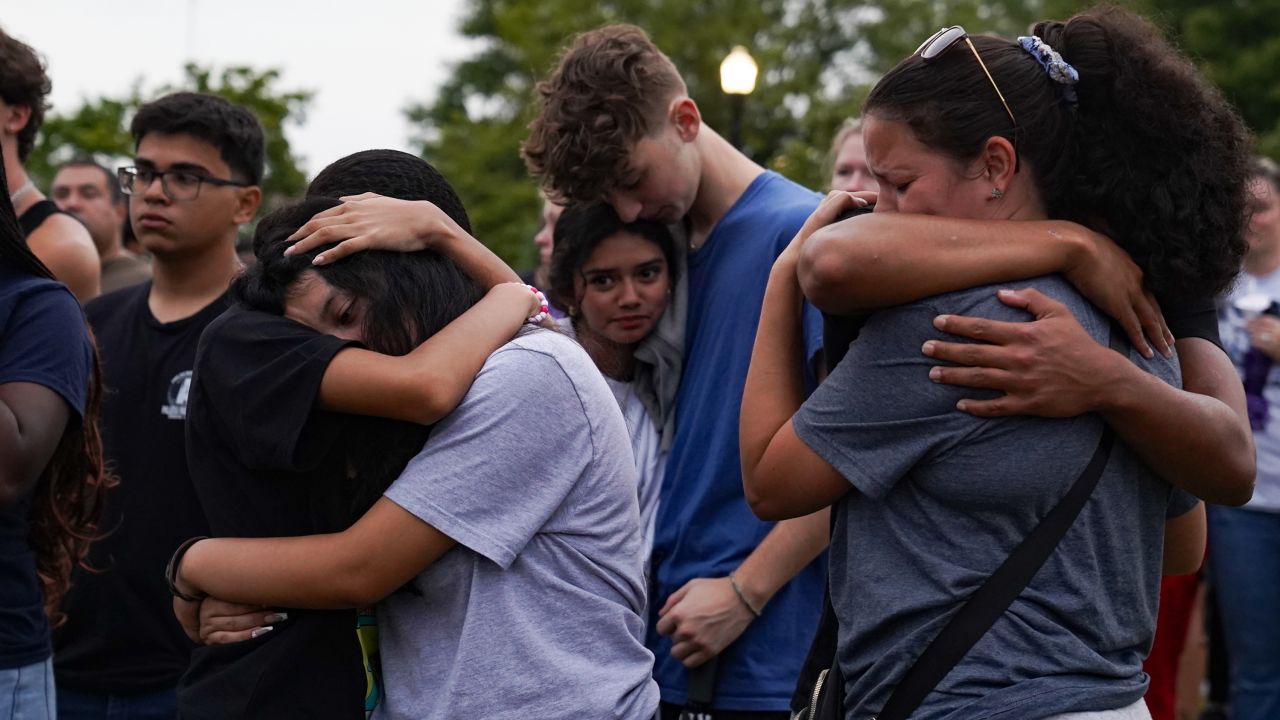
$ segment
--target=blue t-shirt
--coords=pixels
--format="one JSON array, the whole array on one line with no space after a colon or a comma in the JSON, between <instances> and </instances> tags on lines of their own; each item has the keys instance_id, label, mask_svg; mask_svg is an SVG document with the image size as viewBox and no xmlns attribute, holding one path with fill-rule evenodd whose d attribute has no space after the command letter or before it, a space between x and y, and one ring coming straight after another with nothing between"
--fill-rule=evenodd
<instances>
[{"instance_id":1,"label":"blue t-shirt","mask_svg":"<svg viewBox=\"0 0 1280 720\"><path fill-rule=\"evenodd\" d=\"M984 419L956 411L956 401L993 393L931 382L927 372L935 363L920 351L925 340L945 338L931 323L938 314L963 314L1009 321L1027 321L1027 314L999 303L994 285L941 295L879 312L869 320L843 360L792 420L797 436L839 471L854 489L835 505L835 525L830 552L831 597L839 623L839 659L845 678L845 706L850 717L867 718L879 712L892 689L963 602L981 586L1073 484L1097 447L1104 425L1094 413L1070 418L1007 417ZM1095 490L1069 531L1021 595L911 716L923 720L1036 719L1064 713L1108 710L1126 706L1143 697L1149 680L1141 668L1154 634L1166 518L1189 511L1199 501L1155 476L1127 447L1117 442ZM1110 322L1058 276L1023 282L1066 304L1096 341L1108 343ZM1145 359L1130 351L1131 360L1171 385L1180 383L1177 359Z\"/></svg>"},{"instance_id":2,"label":"blue t-shirt","mask_svg":"<svg viewBox=\"0 0 1280 720\"><path fill-rule=\"evenodd\" d=\"M80 305L66 287L56 282L0 267L0 384L21 382L41 385L60 395L74 413L68 422L74 428L83 415L92 363L92 348ZM47 659L51 653L49 626L43 610L43 597L36 571L36 557L28 543L29 519L33 492L29 492L15 504L0 511L0 670L21 667Z\"/></svg>"},{"instance_id":3,"label":"blue t-shirt","mask_svg":"<svg viewBox=\"0 0 1280 720\"><path fill-rule=\"evenodd\" d=\"M688 672L671 654L671 639L655 633L656 613L670 595L691 579L724 577L737 568L775 526L754 516L743 498L738 428L741 399L768 277L774 261L816 207L821 197L777 174L770 171L758 176L716 225L702 247L689 255L686 357L676 408L676 432L668 460L656 525L648 645L655 653L655 674L665 703L685 703ZM719 658L714 708L741 710L786 710L820 613L825 581L825 565L821 558L803 570L768 602L763 613ZM821 348L821 316L814 308L806 306L804 320L806 357L813 358Z\"/></svg>"}]
</instances>

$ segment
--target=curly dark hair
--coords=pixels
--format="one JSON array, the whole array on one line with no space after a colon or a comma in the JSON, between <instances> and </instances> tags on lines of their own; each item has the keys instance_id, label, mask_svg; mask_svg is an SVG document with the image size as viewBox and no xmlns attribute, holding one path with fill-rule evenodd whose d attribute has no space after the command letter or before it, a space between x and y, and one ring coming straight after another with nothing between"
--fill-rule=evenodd
<instances>
[{"instance_id":1,"label":"curly dark hair","mask_svg":"<svg viewBox=\"0 0 1280 720\"><path fill-rule=\"evenodd\" d=\"M1015 144L1023 167L1031 171L1051 217L1073 220L1114 237L1143 269L1148 286L1161 298L1216 295L1228 288L1239 271L1247 245L1243 236L1252 135L1227 101L1151 23L1127 10L1103 5L1062 21L1039 22L1032 31L1079 71L1078 102L1070 102L1033 57L1012 41L982 36L971 38L1018 121L1016 130L973 56L959 44L928 63L914 54L883 77L867 98L864 112L907 124L922 143L960 160L972 160L991 136L1003 136Z\"/></svg>"},{"instance_id":2,"label":"curly dark hair","mask_svg":"<svg viewBox=\"0 0 1280 720\"><path fill-rule=\"evenodd\" d=\"M28 539L36 558L36 568L43 595L45 612L55 629L66 620L60 609L64 597L70 587L73 568L84 561L92 541L99 538L98 521L107 491L119 482L105 469L103 450L98 423L102 391L100 364L95 342L84 411L79 420L69 422L52 456L37 481L29 514L30 524ZM27 274L53 280L52 274L27 247L13 207L7 193L0 193L0 263ZM0 150L0 188L7 183ZM86 323L86 330L92 342L93 334Z\"/></svg>"},{"instance_id":3,"label":"curly dark hair","mask_svg":"<svg viewBox=\"0 0 1280 720\"><path fill-rule=\"evenodd\" d=\"M264 175L265 136L261 125L255 116L246 108L215 94L191 92L174 92L141 106L131 121L130 130L136 144L148 133L189 135L210 144L219 151L220 156L234 174L253 185L261 184Z\"/></svg>"},{"instance_id":4,"label":"curly dark hair","mask_svg":"<svg viewBox=\"0 0 1280 720\"><path fill-rule=\"evenodd\" d=\"M555 226L553 252L549 270L549 295L559 307L571 308L579 303L574 282L581 275L582 269L596 248L604 241L620 232L629 232L650 241L660 249L666 261L671 284L675 285L677 268L676 245L669 229L660 223L643 220L623 223L612 207L603 203L580 203L567 206Z\"/></svg>"},{"instance_id":5,"label":"curly dark hair","mask_svg":"<svg viewBox=\"0 0 1280 720\"><path fill-rule=\"evenodd\" d=\"M469 218L461 200L448 180L434 167L420 157L401 151L389 149L373 149L353 153L333 162L318 173L307 188L306 196L338 198L372 192L388 197L412 201L429 200L468 233L473 233Z\"/></svg>"},{"instance_id":6,"label":"curly dark hair","mask_svg":"<svg viewBox=\"0 0 1280 720\"><path fill-rule=\"evenodd\" d=\"M599 201L618 184L625 175L631 145L659 128L671 99L688 91L672 61L655 46L642 28L618 23L577 35L547 79L536 85L537 112L521 151L529 171L539 179L548 198L558 204Z\"/></svg>"},{"instance_id":7,"label":"curly dark hair","mask_svg":"<svg viewBox=\"0 0 1280 720\"><path fill-rule=\"evenodd\" d=\"M49 105L46 99L52 88L51 81L47 74L45 64L33 48L0 30L0 97L6 104L29 107L31 113L27 123L17 134L17 148L19 160L25 161L34 147L36 136L40 128Z\"/></svg>"}]
</instances>

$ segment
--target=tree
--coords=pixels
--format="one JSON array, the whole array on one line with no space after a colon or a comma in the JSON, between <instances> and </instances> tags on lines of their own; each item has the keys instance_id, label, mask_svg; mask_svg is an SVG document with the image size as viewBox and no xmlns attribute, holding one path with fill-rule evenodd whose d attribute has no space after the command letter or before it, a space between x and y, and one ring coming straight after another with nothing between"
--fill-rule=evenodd
<instances>
[{"instance_id":1,"label":"tree","mask_svg":"<svg viewBox=\"0 0 1280 720\"><path fill-rule=\"evenodd\" d=\"M277 87L280 72L274 69L260 70L242 66L229 67L217 72L190 62L184 68L184 80L176 86L165 86L147 95L153 98L178 90L190 90L217 94L250 109L263 125L266 139L266 170L262 186L265 198L264 208L270 208L282 199L300 196L305 189L307 178L300 169L285 133L285 126L302 124L313 93L306 90L282 90ZM90 155L108 162L123 161L132 155L135 146L127 126L137 108L145 102L139 78L125 98L100 97L86 102L69 114L54 114L47 116L36 145L26 164L28 172L43 186L47 187L58 164L78 155Z\"/></svg>"},{"instance_id":2,"label":"tree","mask_svg":"<svg viewBox=\"0 0 1280 720\"><path fill-rule=\"evenodd\" d=\"M762 69L758 87L747 100L743 131L746 151L761 163L815 189L826 186L825 163L829 141L842 119L856 113L871 83L940 27L959 23L972 30L1012 36L1024 33L1033 21L1047 17L1063 18L1092 3L1084 0L951 0L941 3L912 0L760 0L756 2L657 0L471 0L460 31L483 49L460 65L431 101L412 105L406 113L418 130L415 140L423 156L451 178L471 213L478 236L514 265L529 266L535 257L531 242L538 216L538 193L517 155L520 141L526 136L535 83L552 68L558 51L574 33L610 22L630 22L645 28L681 71L706 120L713 127L728 129L730 108L718 85L718 64L734 44L747 46ZM1244 0L1228 5L1186 0L1129 0L1126 4L1157 19L1193 54L1262 137L1262 146L1274 155L1280 153L1280 86L1270 77L1280 65L1280 0Z\"/></svg>"}]
</instances>

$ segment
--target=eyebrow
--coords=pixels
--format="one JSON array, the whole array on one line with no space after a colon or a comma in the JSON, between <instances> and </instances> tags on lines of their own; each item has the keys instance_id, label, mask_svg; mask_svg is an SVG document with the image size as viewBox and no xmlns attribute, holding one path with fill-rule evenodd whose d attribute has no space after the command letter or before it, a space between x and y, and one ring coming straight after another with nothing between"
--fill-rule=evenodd
<instances>
[{"instance_id":1,"label":"eyebrow","mask_svg":"<svg viewBox=\"0 0 1280 720\"><path fill-rule=\"evenodd\" d=\"M619 268L613 267L604 267L602 268L584 268L580 271L584 277L619 272ZM635 269L646 269L650 267L665 264L665 258L660 257L640 263L635 266Z\"/></svg>"},{"instance_id":2,"label":"eyebrow","mask_svg":"<svg viewBox=\"0 0 1280 720\"><path fill-rule=\"evenodd\" d=\"M211 171L198 163L184 162L178 162L169 166L168 171L198 172L208 175L212 175ZM144 158L135 158L135 165L142 167L148 167L153 169L157 167L155 163Z\"/></svg>"}]
</instances>

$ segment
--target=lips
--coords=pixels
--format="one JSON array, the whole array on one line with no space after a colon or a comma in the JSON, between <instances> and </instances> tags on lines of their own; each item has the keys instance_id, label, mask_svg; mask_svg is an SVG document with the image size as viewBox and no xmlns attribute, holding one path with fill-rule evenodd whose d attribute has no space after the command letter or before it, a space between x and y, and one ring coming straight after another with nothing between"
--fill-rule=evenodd
<instances>
[{"instance_id":1,"label":"lips","mask_svg":"<svg viewBox=\"0 0 1280 720\"><path fill-rule=\"evenodd\" d=\"M137 225L143 228L155 230L165 228L172 224L170 220L161 215L149 213L145 213L137 217Z\"/></svg>"},{"instance_id":2,"label":"lips","mask_svg":"<svg viewBox=\"0 0 1280 720\"><path fill-rule=\"evenodd\" d=\"M633 315L615 318L613 322L623 329L630 330L638 328L642 326L649 320L649 316L643 315Z\"/></svg>"}]
</instances>

